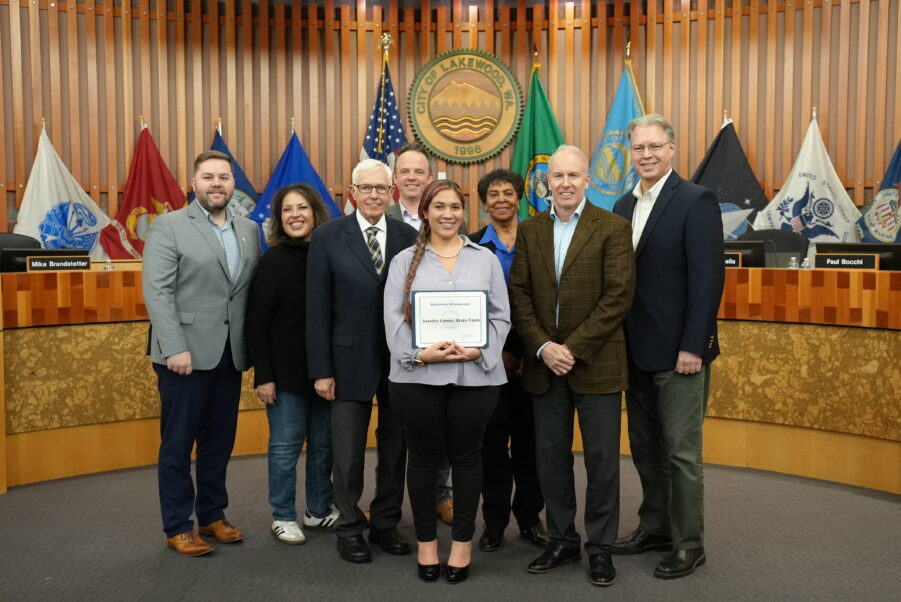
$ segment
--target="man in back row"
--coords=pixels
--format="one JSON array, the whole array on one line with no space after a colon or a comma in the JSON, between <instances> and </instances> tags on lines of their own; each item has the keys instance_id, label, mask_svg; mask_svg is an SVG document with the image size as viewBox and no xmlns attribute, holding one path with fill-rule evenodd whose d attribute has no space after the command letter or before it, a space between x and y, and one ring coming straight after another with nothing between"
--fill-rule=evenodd
<instances>
[{"instance_id":1,"label":"man in back row","mask_svg":"<svg viewBox=\"0 0 901 602\"><path fill-rule=\"evenodd\" d=\"M385 213L387 217L402 220L418 231L421 227L423 221L419 218L418 209L423 191L435 178L434 162L424 145L418 142L412 142L403 146L396 154L393 180L398 192L398 203L389 205ZM448 525L453 523L453 505L452 490L449 484L450 474L449 461L445 458L442 468L438 471L436 479L436 512L439 518Z\"/></svg>"}]
</instances>

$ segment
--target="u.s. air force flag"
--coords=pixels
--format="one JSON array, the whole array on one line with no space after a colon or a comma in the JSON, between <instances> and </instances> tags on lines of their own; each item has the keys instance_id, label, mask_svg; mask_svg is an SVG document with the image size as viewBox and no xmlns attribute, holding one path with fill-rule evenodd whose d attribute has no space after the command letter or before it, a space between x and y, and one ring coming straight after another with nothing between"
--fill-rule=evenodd
<instances>
[{"instance_id":1,"label":"u.s. air force flag","mask_svg":"<svg viewBox=\"0 0 901 602\"><path fill-rule=\"evenodd\" d=\"M42 129L35 158L13 233L26 235L39 240L45 249L87 249L93 259L107 259L108 255L100 241L101 230L110 227L110 219L77 183L56 152L43 127Z\"/></svg>"},{"instance_id":2,"label":"u.s. air force flag","mask_svg":"<svg viewBox=\"0 0 901 602\"><path fill-rule=\"evenodd\" d=\"M258 223L261 229L261 243L264 250L268 248L264 235L267 230L268 221L271 217L271 203L277 191L287 185L297 183L305 183L309 185L317 192L324 204L327 211L332 218L339 217L341 213L334 201L328 189L323 182L310 161L297 136L296 132L292 131L291 137L283 154L275 168L263 193L251 214L250 218Z\"/></svg>"},{"instance_id":3,"label":"u.s. air force flag","mask_svg":"<svg viewBox=\"0 0 901 602\"><path fill-rule=\"evenodd\" d=\"M634 78L630 60L626 60L617 92L607 118L602 137L596 149L589 168L590 184L585 196L595 205L610 210L620 196L634 187L638 179L631 162L631 155L627 133L627 125L633 119L645 114Z\"/></svg>"},{"instance_id":4,"label":"u.s. air force flag","mask_svg":"<svg viewBox=\"0 0 901 602\"><path fill-rule=\"evenodd\" d=\"M755 230L768 229L781 229L801 233L812 242L857 242L856 223L861 214L845 190L829 158L815 118L811 123L789 176L782 188L766 208L758 213L753 225Z\"/></svg>"},{"instance_id":5,"label":"u.s. air force flag","mask_svg":"<svg viewBox=\"0 0 901 602\"><path fill-rule=\"evenodd\" d=\"M899 193L901 193L901 142L900 140L889 166L883 178L881 186L869 208L857 223L861 242L873 242L888 243L897 241L901 227L901 210L899 210Z\"/></svg>"}]
</instances>

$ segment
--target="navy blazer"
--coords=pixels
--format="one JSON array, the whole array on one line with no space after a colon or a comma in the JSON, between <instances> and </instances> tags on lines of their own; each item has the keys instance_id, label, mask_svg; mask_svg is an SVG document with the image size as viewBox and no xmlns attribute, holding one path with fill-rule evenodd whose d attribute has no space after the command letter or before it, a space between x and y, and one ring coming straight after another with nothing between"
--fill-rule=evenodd
<instances>
[{"instance_id":1,"label":"navy blazer","mask_svg":"<svg viewBox=\"0 0 901 602\"><path fill-rule=\"evenodd\" d=\"M683 350L702 357L705 363L711 362L719 353L716 315L720 304L724 281L723 235L721 214L717 200L711 191L686 180L673 171L667 179L654 205L635 251L636 271L636 285L633 303L625 324L630 360L642 371L654 372L674 369L679 351ZM613 212L631 221L636 200L630 190L616 202Z\"/></svg>"},{"instance_id":2,"label":"navy blazer","mask_svg":"<svg viewBox=\"0 0 901 602\"><path fill-rule=\"evenodd\" d=\"M380 277L376 273L355 213L323 224L313 231L307 266L307 304L306 338L309 379L332 378L336 381L336 399L369 402L375 394L381 378L387 375L388 357L383 318L383 292L391 261L398 252L414 244L418 231L398 219L386 218L386 247L383 251L384 268Z\"/></svg>"}]
</instances>

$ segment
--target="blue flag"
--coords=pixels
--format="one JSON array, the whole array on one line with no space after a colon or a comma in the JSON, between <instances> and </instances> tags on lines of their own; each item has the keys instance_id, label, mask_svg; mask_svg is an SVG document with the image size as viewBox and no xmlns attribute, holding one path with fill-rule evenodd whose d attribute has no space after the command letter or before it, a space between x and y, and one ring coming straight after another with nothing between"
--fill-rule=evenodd
<instances>
[{"instance_id":1,"label":"blue flag","mask_svg":"<svg viewBox=\"0 0 901 602\"><path fill-rule=\"evenodd\" d=\"M311 186L319 195L331 217L339 217L341 213L328 190L312 165L295 132L292 132L291 138L283 154L275 168L265 189L250 218L261 226L261 234L264 230L264 223L271 217L271 202L277 191L287 185L297 183L305 183ZM263 249L268 248L263 240Z\"/></svg>"},{"instance_id":2,"label":"blue flag","mask_svg":"<svg viewBox=\"0 0 901 602\"><path fill-rule=\"evenodd\" d=\"M857 226L861 242L873 242L886 243L897 242L901 225L901 212L899 212L899 193L901 193L901 142L900 140L888 168L883 178L881 187L869 208L857 222Z\"/></svg>"},{"instance_id":3,"label":"blue flag","mask_svg":"<svg viewBox=\"0 0 901 602\"><path fill-rule=\"evenodd\" d=\"M626 61L618 89L606 121L602 137L597 146L589 168L590 185L586 192L586 198L595 205L610 211L616 200L626 192L634 187L638 179L631 162L631 156L627 134L627 125L633 119L644 115L644 109L636 85L630 59Z\"/></svg>"},{"instance_id":4,"label":"blue flag","mask_svg":"<svg viewBox=\"0 0 901 602\"><path fill-rule=\"evenodd\" d=\"M241 166L231 152L217 127L210 149L224 153L230 157L235 177L235 189L233 197L229 203L229 207L235 215L249 217L254 209L259 197L255 189L246 176ZM187 200L188 204L194 201L195 196L193 190L188 196Z\"/></svg>"}]
</instances>

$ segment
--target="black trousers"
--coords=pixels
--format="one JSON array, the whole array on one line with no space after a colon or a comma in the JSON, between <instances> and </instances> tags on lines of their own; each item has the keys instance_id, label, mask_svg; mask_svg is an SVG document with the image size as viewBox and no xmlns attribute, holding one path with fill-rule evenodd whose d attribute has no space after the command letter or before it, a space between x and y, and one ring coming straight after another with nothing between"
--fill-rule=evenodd
<instances>
[{"instance_id":1,"label":"black trousers","mask_svg":"<svg viewBox=\"0 0 901 602\"><path fill-rule=\"evenodd\" d=\"M367 526L365 515L359 506L364 484L365 452L372 409L372 402L337 400L333 402L332 415L333 469L332 475L334 500L340 516L336 524L336 533L339 538L360 535ZM376 494L369 507L371 514L370 526L374 529L395 528L401 519L404 490L404 472L406 464L406 446L402 431L392 408L392 401L387 384L387 379L383 378L376 392L379 407L376 433L377 445Z\"/></svg>"},{"instance_id":2,"label":"black trousers","mask_svg":"<svg viewBox=\"0 0 901 602\"><path fill-rule=\"evenodd\" d=\"M179 375L168 370L166 366L154 363L161 400L161 442L158 461L158 484L164 530L168 538L194 529L191 515L193 510L201 527L224 518L224 510L228 504L226 485L226 471L235 439L242 374L234 366L228 340L219 363L213 370L195 370L189 375ZM191 474L191 454L196 441L196 496Z\"/></svg>"},{"instance_id":3,"label":"black trousers","mask_svg":"<svg viewBox=\"0 0 901 602\"><path fill-rule=\"evenodd\" d=\"M417 541L433 541L437 535L437 520L435 510L435 484L436 474L446 454L452 468L452 482L454 502L454 519L452 533L454 541L468 542L472 539L475 529L475 520L482 483L481 450L485 428L496 406L499 386L474 387L437 386L391 382L390 387L394 409L405 433L408 446L407 482Z\"/></svg>"},{"instance_id":4,"label":"black trousers","mask_svg":"<svg viewBox=\"0 0 901 602\"><path fill-rule=\"evenodd\" d=\"M580 540L574 521L577 508L573 469L574 457L572 450L574 422L574 411L578 411L579 428L582 436L587 483L584 517L587 539L585 547L589 554L605 551L615 540L619 521L619 447L621 423L621 393L607 394L580 394L570 389L565 376L554 376L547 392L533 396L536 430L538 473L545 499L548 533L552 540L568 548L579 548Z\"/></svg>"},{"instance_id":5,"label":"black trousers","mask_svg":"<svg viewBox=\"0 0 901 602\"><path fill-rule=\"evenodd\" d=\"M525 529L535 526L540 520L539 514L544 509L544 502L539 483L536 464L534 413L530 396L523 391L520 379L513 379L501 387L497 406L487 426L483 440L482 461L483 474L482 495L482 513L486 528L503 531L509 523L511 508L519 527Z\"/></svg>"}]
</instances>

